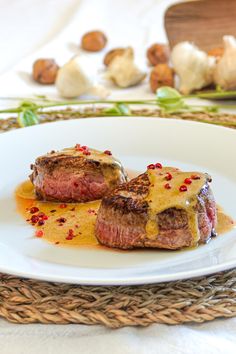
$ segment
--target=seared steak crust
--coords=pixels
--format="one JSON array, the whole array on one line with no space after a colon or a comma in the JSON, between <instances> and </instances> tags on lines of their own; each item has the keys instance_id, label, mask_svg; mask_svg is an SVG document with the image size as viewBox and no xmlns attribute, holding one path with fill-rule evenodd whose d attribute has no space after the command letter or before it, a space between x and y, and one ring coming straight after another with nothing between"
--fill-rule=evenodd
<instances>
[{"instance_id":1,"label":"seared steak crust","mask_svg":"<svg viewBox=\"0 0 236 354\"><path fill-rule=\"evenodd\" d=\"M30 178L35 187L35 191L38 198L44 200L64 202L85 202L100 199L106 194L120 184L126 181L127 177L121 164L115 159L107 156L103 159L102 152L97 159L97 156L92 154L87 156L76 152L72 150L67 149L60 152L52 152L46 155L37 158L35 164L31 165L32 172Z\"/></svg>"},{"instance_id":2,"label":"seared steak crust","mask_svg":"<svg viewBox=\"0 0 236 354\"><path fill-rule=\"evenodd\" d=\"M148 210L149 206L147 198L149 192L150 184L147 172L120 186L108 195L103 198L98 214L95 231L96 236L100 243L110 247L115 247L123 249L127 249L148 247L152 248L179 249L183 247L188 247L192 245L192 235L189 226L189 222L187 213L185 209L171 208L167 209L156 215L156 220L159 232L155 238L148 238L146 232L146 225L148 221ZM208 182L208 178L206 175L206 182L204 186L197 197L196 211L200 238L198 243L204 243L215 233L214 229L216 221L216 210L214 198L210 189Z\"/></svg>"}]
</instances>

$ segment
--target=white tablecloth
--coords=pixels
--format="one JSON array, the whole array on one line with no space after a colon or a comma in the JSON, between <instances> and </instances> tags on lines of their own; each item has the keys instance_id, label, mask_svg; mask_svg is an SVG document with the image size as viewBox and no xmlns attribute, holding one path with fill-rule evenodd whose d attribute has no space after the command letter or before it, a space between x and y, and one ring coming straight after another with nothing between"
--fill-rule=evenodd
<instances>
[{"instance_id":1,"label":"white tablecloth","mask_svg":"<svg viewBox=\"0 0 236 354\"><path fill-rule=\"evenodd\" d=\"M126 45L133 45L141 65L145 64L144 52L146 47L154 41L165 41L165 35L163 25L163 15L165 8L174 0L45 0L0 0L0 46L1 50L0 61L0 96L13 95L29 95L41 93L55 95L55 88L40 87L31 81L29 74L32 61L41 56L56 57L61 64L79 51L77 44L81 36L85 31L96 28L103 29L110 39L109 46ZM125 328L117 330L111 330L98 326L64 325L18 325L10 324L2 319L0 323L0 354L43 354L86 353L97 354L111 353L116 354L167 353L184 354L207 353L236 353L236 319L224 319L202 324L194 324L174 326L160 325L153 325L146 328ZM143 95L147 98L150 94L146 83L141 88L128 90L129 96ZM116 90L112 96L121 97L128 92ZM100 63L102 54L94 54L91 59Z\"/></svg>"}]
</instances>

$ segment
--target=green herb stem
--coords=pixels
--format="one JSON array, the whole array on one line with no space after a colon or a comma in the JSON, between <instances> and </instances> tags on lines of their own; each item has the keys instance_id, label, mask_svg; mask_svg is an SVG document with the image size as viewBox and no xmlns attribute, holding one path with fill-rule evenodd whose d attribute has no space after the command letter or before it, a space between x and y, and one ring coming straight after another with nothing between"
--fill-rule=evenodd
<instances>
[{"instance_id":1,"label":"green herb stem","mask_svg":"<svg viewBox=\"0 0 236 354\"><path fill-rule=\"evenodd\" d=\"M161 112L167 114L198 113L215 113L222 109L231 109L236 108L236 105L191 105L186 102L186 99L193 98L198 98L202 97L209 98L209 94L217 96L224 94L222 91L198 93L182 96L176 89L169 87L162 87L157 90L155 99L141 100L68 100L64 101L54 100L50 100L44 96L40 96L30 99L23 99L18 107L0 110L0 114L7 113L17 113L20 126L27 126L39 123L38 114L55 114L55 110L53 111L47 109L59 107L81 106L106 104L107 109L103 107L102 114L105 116L134 116L130 109L130 105L136 105L149 106L159 108ZM214 120L207 121L203 118L202 122L220 125L227 125L232 126L236 125L236 122L222 122ZM56 112L60 114L68 114L68 110L58 109ZM9 97L5 99L19 99L19 97ZM236 98L236 92L231 91L230 94L235 94ZM1 96L0 99L4 99Z\"/></svg>"},{"instance_id":2,"label":"green herb stem","mask_svg":"<svg viewBox=\"0 0 236 354\"><path fill-rule=\"evenodd\" d=\"M0 110L0 114L7 113L17 113L21 112L21 109L19 108L11 108L13 109L8 109Z\"/></svg>"}]
</instances>

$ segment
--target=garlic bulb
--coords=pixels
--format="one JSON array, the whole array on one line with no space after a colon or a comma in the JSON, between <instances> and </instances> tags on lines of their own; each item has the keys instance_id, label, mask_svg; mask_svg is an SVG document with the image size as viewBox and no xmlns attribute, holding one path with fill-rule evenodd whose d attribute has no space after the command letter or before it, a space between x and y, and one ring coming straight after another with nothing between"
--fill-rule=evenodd
<instances>
[{"instance_id":1,"label":"garlic bulb","mask_svg":"<svg viewBox=\"0 0 236 354\"><path fill-rule=\"evenodd\" d=\"M108 70L106 74L107 78L112 80L117 86L124 88L136 85L144 79L146 75L143 71L138 68L134 62L134 54L132 48L128 47L121 55L117 56L112 60L108 66Z\"/></svg>"},{"instance_id":2,"label":"garlic bulb","mask_svg":"<svg viewBox=\"0 0 236 354\"><path fill-rule=\"evenodd\" d=\"M88 94L94 96L104 99L109 95L109 91L103 87L99 85L94 85L93 81L87 74L85 70L85 64L81 58L77 56L73 58L63 66L59 69L56 80L56 86L61 96L67 98L72 98L80 96L84 94Z\"/></svg>"},{"instance_id":3,"label":"garlic bulb","mask_svg":"<svg viewBox=\"0 0 236 354\"><path fill-rule=\"evenodd\" d=\"M171 60L175 71L180 79L180 91L184 94L188 94L195 90L200 89L212 83L213 81L213 72L215 67L215 63L216 59L208 55L197 47L189 42L181 42L176 45L173 49L171 55Z\"/></svg>"},{"instance_id":4,"label":"garlic bulb","mask_svg":"<svg viewBox=\"0 0 236 354\"><path fill-rule=\"evenodd\" d=\"M214 80L215 84L219 85L222 89L227 90L229 90L236 89L236 41L235 37L231 36L225 36L223 37L224 47L224 52L223 56L219 59L214 72Z\"/></svg>"}]
</instances>

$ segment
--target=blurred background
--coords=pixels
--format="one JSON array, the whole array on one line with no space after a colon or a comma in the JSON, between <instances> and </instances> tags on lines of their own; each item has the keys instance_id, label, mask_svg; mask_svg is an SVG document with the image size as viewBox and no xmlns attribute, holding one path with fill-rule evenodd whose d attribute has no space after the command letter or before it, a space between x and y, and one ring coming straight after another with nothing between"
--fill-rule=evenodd
<instances>
[{"instance_id":1,"label":"blurred background","mask_svg":"<svg viewBox=\"0 0 236 354\"><path fill-rule=\"evenodd\" d=\"M111 41L109 46L123 45L134 45L139 47L145 44L150 44L154 41L159 41L165 38L163 26L163 15L165 10L170 4L179 1L166 0L77 0L0 0L0 33L1 39L0 74L17 64L21 59L39 49L56 37L60 35L66 39L64 43L62 37L60 42L62 47L61 50L65 50L66 44L74 41L75 46L79 44L80 38L86 31L97 28L104 30ZM66 31L64 37L62 31ZM72 53L67 53L73 55L73 50Z\"/></svg>"}]
</instances>

